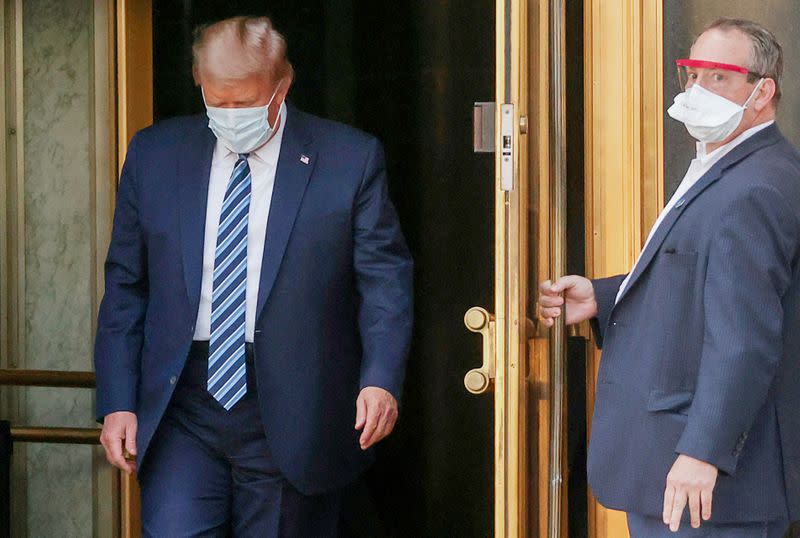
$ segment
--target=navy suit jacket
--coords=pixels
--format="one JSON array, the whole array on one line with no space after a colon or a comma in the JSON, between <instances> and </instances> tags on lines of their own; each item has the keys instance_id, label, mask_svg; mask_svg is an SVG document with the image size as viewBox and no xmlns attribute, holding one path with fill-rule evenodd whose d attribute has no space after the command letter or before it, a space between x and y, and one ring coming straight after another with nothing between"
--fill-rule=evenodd
<instances>
[{"instance_id":1,"label":"navy suit jacket","mask_svg":"<svg viewBox=\"0 0 800 538\"><path fill-rule=\"evenodd\" d=\"M364 386L382 387L400 399L412 328L412 261L388 195L383 151L377 140L353 128L311 116L289 107L268 220L258 296L254 342L255 362L262 418L271 452L284 475L298 489L308 495L331 490L350 483L369 463L371 455L362 451L354 427L357 395ZM98 418L121 409L138 415L138 465L146 464L148 446L165 410L183 368L192 341L200 297L208 183L215 140L204 115L172 119L140 131L131 141L119 183L112 237L105 268L105 294L100 308L95 350Z\"/></svg>"},{"instance_id":2,"label":"navy suit jacket","mask_svg":"<svg viewBox=\"0 0 800 538\"><path fill-rule=\"evenodd\" d=\"M598 344L603 348L589 451L589 478L595 496L607 507L661 517L666 476L680 453L717 465L720 473L714 494L712 522L752 522L783 518L800 519L800 272L800 155L773 124L751 137L722 158L688 192L663 221L645 251L619 303L613 303L623 276L594 281L599 313L593 324Z\"/></svg>"}]
</instances>

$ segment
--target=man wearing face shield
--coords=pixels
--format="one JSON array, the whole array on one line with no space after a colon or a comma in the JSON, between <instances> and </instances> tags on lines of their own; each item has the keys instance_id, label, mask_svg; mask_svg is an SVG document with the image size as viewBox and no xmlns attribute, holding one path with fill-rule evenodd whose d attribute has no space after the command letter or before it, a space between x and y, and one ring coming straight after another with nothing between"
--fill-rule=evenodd
<instances>
[{"instance_id":1,"label":"man wearing face shield","mask_svg":"<svg viewBox=\"0 0 800 538\"><path fill-rule=\"evenodd\" d=\"M775 120L781 93L782 51L771 32L754 22L723 18L709 26L693 44L689 58L676 61L683 90L668 111L697 141L697 152L677 190L657 220L631 273L592 281L575 275L541 283L539 309L546 326L565 312L568 325L590 319L602 353L589 451L588 473L593 492L605 507L627 511L631 536L782 537L790 520L800 519L800 243L800 153L781 135Z\"/></svg>"},{"instance_id":2,"label":"man wearing face shield","mask_svg":"<svg viewBox=\"0 0 800 538\"><path fill-rule=\"evenodd\" d=\"M194 46L194 75L206 105L206 115L173 119L138 132L130 143L120 182L96 340L97 415L103 422L102 440L109 462L129 473L136 472L141 486L143 531L146 536L336 536L343 489L357 478L372 459L372 447L391 432L397 418L412 325L412 262L388 193L382 148L374 138L354 129L305 114L285 102L294 77L283 38L265 17L236 17L197 30Z\"/></svg>"}]
</instances>

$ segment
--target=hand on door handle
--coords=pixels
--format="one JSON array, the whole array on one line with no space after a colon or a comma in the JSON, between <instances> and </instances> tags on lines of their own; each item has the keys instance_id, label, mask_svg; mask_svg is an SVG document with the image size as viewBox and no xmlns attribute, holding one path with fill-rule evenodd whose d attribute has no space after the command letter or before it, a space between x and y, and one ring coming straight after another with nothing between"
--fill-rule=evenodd
<instances>
[{"instance_id":1,"label":"hand on door handle","mask_svg":"<svg viewBox=\"0 0 800 538\"><path fill-rule=\"evenodd\" d=\"M481 334L483 338L483 363L480 368L472 369L465 375L464 382L466 389L473 394L481 394L489 390L495 377L495 321L494 316L488 313L484 308L474 307L467 311L464 318L465 325L470 331Z\"/></svg>"},{"instance_id":2,"label":"hand on door handle","mask_svg":"<svg viewBox=\"0 0 800 538\"><path fill-rule=\"evenodd\" d=\"M596 316L598 308L593 285L591 281L585 277L574 275L570 275L558 279L554 282L548 280L541 283L539 287L539 313L540 323L549 329L555 324L555 320L562 316L562 311L566 308L566 315L564 321L565 325L570 326L590 319Z\"/></svg>"}]
</instances>

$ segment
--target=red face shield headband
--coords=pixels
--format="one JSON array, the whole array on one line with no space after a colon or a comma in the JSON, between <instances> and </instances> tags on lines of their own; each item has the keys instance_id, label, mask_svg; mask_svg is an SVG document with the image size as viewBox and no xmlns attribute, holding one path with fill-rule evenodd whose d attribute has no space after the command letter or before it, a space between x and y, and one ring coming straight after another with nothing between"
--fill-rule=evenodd
<instances>
[{"instance_id":1,"label":"red face shield headband","mask_svg":"<svg viewBox=\"0 0 800 538\"><path fill-rule=\"evenodd\" d=\"M678 77L681 90L685 90L689 85L694 84L692 73L698 70L714 73L714 78L723 83L726 73L731 77L748 76L756 79L761 78L767 78L762 75L751 71L744 67L732 64L704 60L692 59L677 59L676 64L678 72Z\"/></svg>"}]
</instances>

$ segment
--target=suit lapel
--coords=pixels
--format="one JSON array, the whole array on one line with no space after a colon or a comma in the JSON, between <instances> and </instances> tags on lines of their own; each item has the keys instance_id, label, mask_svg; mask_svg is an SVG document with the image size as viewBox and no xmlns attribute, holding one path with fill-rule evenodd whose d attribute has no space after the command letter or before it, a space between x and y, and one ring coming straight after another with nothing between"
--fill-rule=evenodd
<instances>
[{"instance_id":1,"label":"suit lapel","mask_svg":"<svg viewBox=\"0 0 800 538\"><path fill-rule=\"evenodd\" d=\"M198 118L197 128L187 138L178 160L178 182L180 221L180 232L183 267L187 293L192 311L197 311L201 290L203 256L206 213L210 172L216 139L211 131L207 128L207 121Z\"/></svg>"},{"instance_id":2,"label":"suit lapel","mask_svg":"<svg viewBox=\"0 0 800 538\"><path fill-rule=\"evenodd\" d=\"M621 302L648 268L671 230L685 210L698 196L721 177L724 171L759 149L777 142L782 138L780 132L775 124L765 128L740 144L721 159L705 174L689 190L675 205L664 218L636 264L634 272L618 302Z\"/></svg>"},{"instance_id":3,"label":"suit lapel","mask_svg":"<svg viewBox=\"0 0 800 538\"><path fill-rule=\"evenodd\" d=\"M313 146L310 134L306 128L302 114L292 107L288 107L287 122L283 135L268 219L261 270L256 315L258 320L274 285L300 205L316 161L316 152Z\"/></svg>"}]
</instances>

